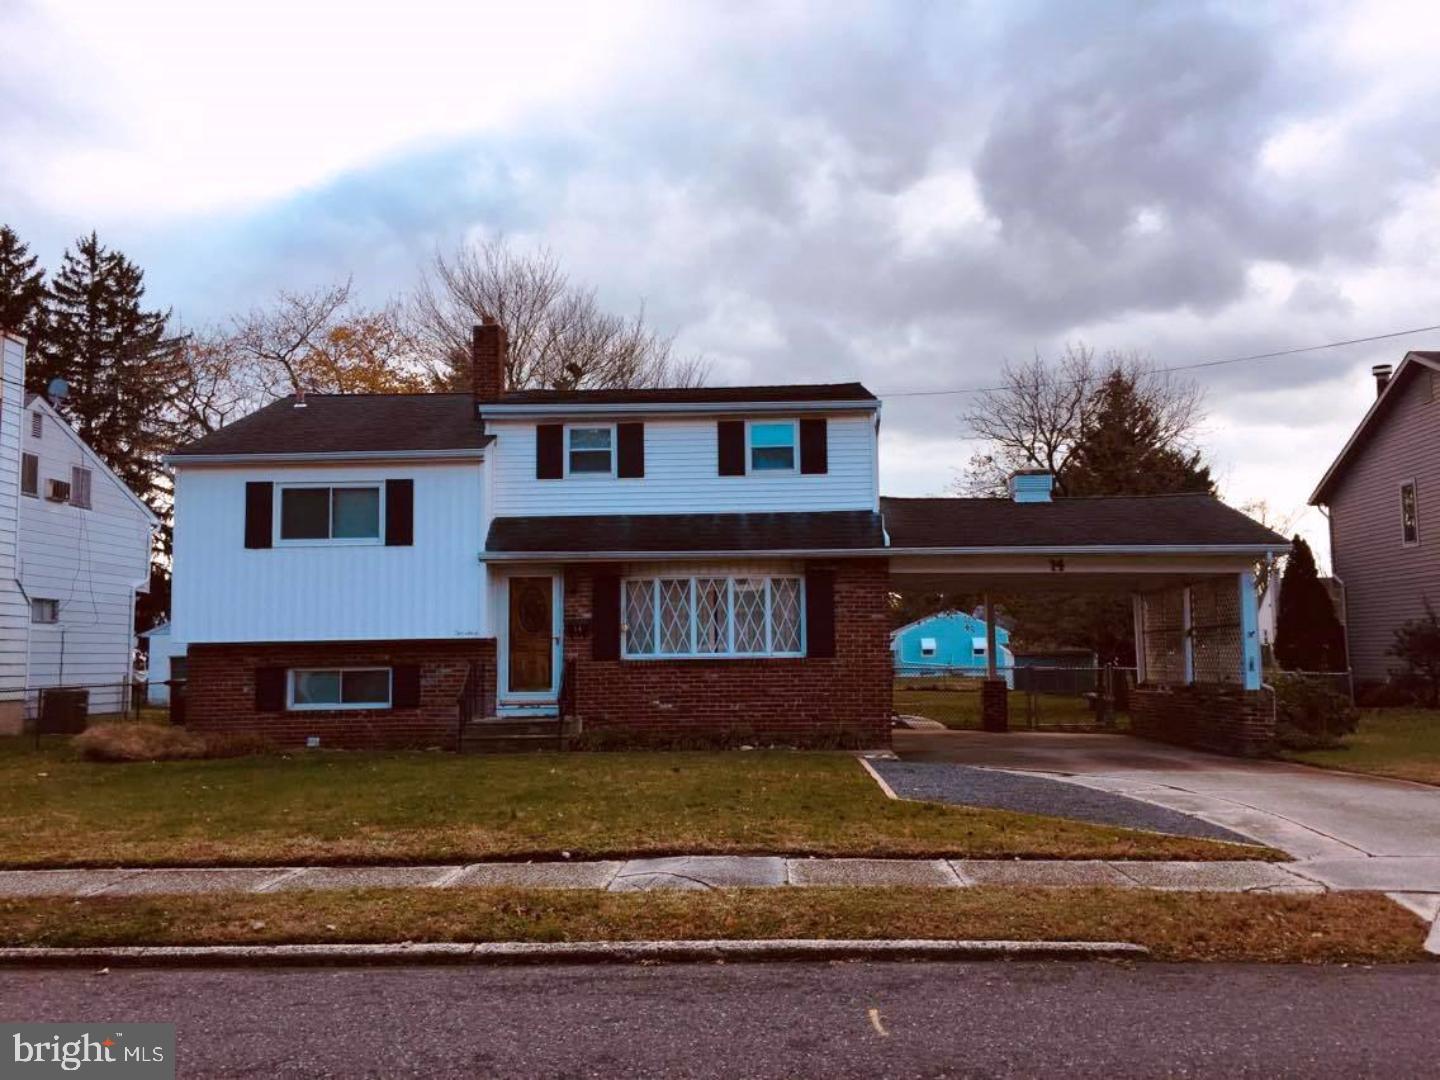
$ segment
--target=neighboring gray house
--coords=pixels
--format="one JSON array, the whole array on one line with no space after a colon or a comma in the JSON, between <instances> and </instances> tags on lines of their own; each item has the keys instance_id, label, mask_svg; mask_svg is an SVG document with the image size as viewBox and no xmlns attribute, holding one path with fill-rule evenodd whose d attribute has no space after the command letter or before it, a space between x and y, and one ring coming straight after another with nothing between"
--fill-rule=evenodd
<instances>
[{"instance_id":1,"label":"neighboring gray house","mask_svg":"<svg viewBox=\"0 0 1440 1080\"><path fill-rule=\"evenodd\" d=\"M1333 570L1344 599L1350 668L1359 680L1384 680L1403 666L1389 653L1395 628L1423 613L1426 600L1440 610L1440 352L1408 352L1394 371L1388 364L1374 367L1378 396L1311 496L1311 504L1325 507L1329 515Z\"/></svg>"}]
</instances>

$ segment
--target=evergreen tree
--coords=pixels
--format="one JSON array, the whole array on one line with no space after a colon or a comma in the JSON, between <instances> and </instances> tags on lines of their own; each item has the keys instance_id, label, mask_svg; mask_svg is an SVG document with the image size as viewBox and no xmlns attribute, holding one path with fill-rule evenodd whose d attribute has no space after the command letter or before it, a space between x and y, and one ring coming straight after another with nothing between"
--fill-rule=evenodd
<instances>
[{"instance_id":1,"label":"evergreen tree","mask_svg":"<svg viewBox=\"0 0 1440 1080\"><path fill-rule=\"evenodd\" d=\"M1281 581L1274 652L1282 668L1293 671L1337 671L1345 669L1343 630L1335 614L1330 594L1319 578L1312 551L1304 539L1296 535Z\"/></svg>"},{"instance_id":2,"label":"evergreen tree","mask_svg":"<svg viewBox=\"0 0 1440 1080\"><path fill-rule=\"evenodd\" d=\"M1201 462L1198 451L1187 449L1167 427L1165 417L1152 396L1142 391L1136 371L1116 366L1105 375L1090 397L1081 427L1062 474L1065 495L1135 495L1192 492L1214 494L1215 486L1208 467Z\"/></svg>"},{"instance_id":3,"label":"evergreen tree","mask_svg":"<svg viewBox=\"0 0 1440 1080\"><path fill-rule=\"evenodd\" d=\"M65 252L60 270L52 279L48 304L48 326L40 353L27 372L27 385L37 392L44 392L53 378L65 378L70 393L56 405L84 439L137 495L155 504L161 454L165 450L164 410L178 374L176 349L164 334L169 313L145 309L143 273L120 252L107 250L93 232Z\"/></svg>"},{"instance_id":4,"label":"evergreen tree","mask_svg":"<svg viewBox=\"0 0 1440 1080\"><path fill-rule=\"evenodd\" d=\"M38 257L30 255L28 248L8 225L0 225L0 330L12 332L26 337L31 352L38 348L43 319L46 293L43 270L38 266Z\"/></svg>"}]
</instances>

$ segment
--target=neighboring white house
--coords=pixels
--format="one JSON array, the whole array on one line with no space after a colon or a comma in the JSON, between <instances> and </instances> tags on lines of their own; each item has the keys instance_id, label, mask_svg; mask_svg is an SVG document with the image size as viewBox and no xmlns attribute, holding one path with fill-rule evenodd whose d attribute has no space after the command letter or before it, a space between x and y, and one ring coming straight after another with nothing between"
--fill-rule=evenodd
<instances>
[{"instance_id":1,"label":"neighboring white house","mask_svg":"<svg viewBox=\"0 0 1440 1080\"><path fill-rule=\"evenodd\" d=\"M121 709L133 674L135 593L148 590L152 538L159 521L42 397L24 393L24 342L5 336L3 397L0 401L0 732L19 730L25 717L35 715L41 690L56 687L88 688L91 714Z\"/></svg>"},{"instance_id":2,"label":"neighboring white house","mask_svg":"<svg viewBox=\"0 0 1440 1080\"><path fill-rule=\"evenodd\" d=\"M138 635L147 642L147 701L152 704L161 705L169 704L171 699L171 681L186 679L186 646L174 637L170 622L164 622Z\"/></svg>"}]
</instances>

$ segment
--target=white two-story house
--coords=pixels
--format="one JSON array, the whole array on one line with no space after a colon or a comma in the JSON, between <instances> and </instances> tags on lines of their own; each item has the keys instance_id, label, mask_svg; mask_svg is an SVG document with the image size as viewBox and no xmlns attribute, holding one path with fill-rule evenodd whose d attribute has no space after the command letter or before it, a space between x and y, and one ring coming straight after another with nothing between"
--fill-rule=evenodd
<instances>
[{"instance_id":1,"label":"white two-story house","mask_svg":"<svg viewBox=\"0 0 1440 1080\"><path fill-rule=\"evenodd\" d=\"M152 542L158 519L42 396L24 393L24 342L17 338L0 336L5 355L3 397L0 403L0 730L15 731L36 714L43 691L57 687L85 691L90 714L121 712L130 702L135 646L134 618L137 593L148 591Z\"/></svg>"},{"instance_id":2,"label":"white two-story house","mask_svg":"<svg viewBox=\"0 0 1440 1080\"><path fill-rule=\"evenodd\" d=\"M1207 699L1190 714L1233 715L1236 741L1254 741L1259 656L1238 645L1255 553L1285 548L1284 540L1208 496L1050 501L1048 479L1027 477L1013 500L882 500L878 486L879 400L859 383L678 389L504 391L505 341L499 325L475 327L472 394L287 397L177 452L172 640L187 653L186 722L201 730L250 731L282 743L325 746L454 745L461 727L538 732L572 729L652 743L779 741L793 744L876 745L889 741L892 673L888 594L906 581L928 588L1038 585L1156 591L1148 609L1137 600L1137 634L1155 641L1155 679L1218 680L1234 687L1232 704ZM1157 621L1192 592L1197 611L1211 605L1238 642L1176 662L1187 642ZM1003 724L1004 680L987 705ZM1169 692L1154 698L1158 710L1178 699Z\"/></svg>"}]
</instances>

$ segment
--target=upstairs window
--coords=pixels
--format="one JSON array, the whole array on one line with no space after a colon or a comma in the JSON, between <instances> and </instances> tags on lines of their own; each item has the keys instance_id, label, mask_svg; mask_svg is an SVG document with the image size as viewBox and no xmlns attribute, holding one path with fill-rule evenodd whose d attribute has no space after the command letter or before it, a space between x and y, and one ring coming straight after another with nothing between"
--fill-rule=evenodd
<instances>
[{"instance_id":1,"label":"upstairs window","mask_svg":"<svg viewBox=\"0 0 1440 1080\"><path fill-rule=\"evenodd\" d=\"M39 488L38 479L38 469L39 463L38 456L34 454L24 453L21 458L21 492L25 495L38 497Z\"/></svg>"},{"instance_id":2,"label":"upstairs window","mask_svg":"<svg viewBox=\"0 0 1440 1080\"><path fill-rule=\"evenodd\" d=\"M58 600L34 598L31 602L31 622L38 624L53 624L58 622L58 615L59 611Z\"/></svg>"},{"instance_id":3,"label":"upstairs window","mask_svg":"<svg viewBox=\"0 0 1440 1080\"><path fill-rule=\"evenodd\" d=\"M609 426L576 427L566 428L568 472L572 475L614 475L614 429Z\"/></svg>"},{"instance_id":4,"label":"upstairs window","mask_svg":"<svg viewBox=\"0 0 1440 1080\"><path fill-rule=\"evenodd\" d=\"M794 471L796 466L796 425L794 421L753 421L748 426L749 447L748 452L749 467L751 472Z\"/></svg>"},{"instance_id":5,"label":"upstairs window","mask_svg":"<svg viewBox=\"0 0 1440 1080\"><path fill-rule=\"evenodd\" d=\"M381 487L377 484L345 486L289 486L280 488L280 541L326 541L360 543L379 542L381 538Z\"/></svg>"},{"instance_id":6,"label":"upstairs window","mask_svg":"<svg viewBox=\"0 0 1440 1080\"><path fill-rule=\"evenodd\" d=\"M71 471L71 493L70 500L72 505L81 508L89 509L92 505L92 471L75 465Z\"/></svg>"},{"instance_id":7,"label":"upstairs window","mask_svg":"<svg viewBox=\"0 0 1440 1080\"><path fill-rule=\"evenodd\" d=\"M922 637L920 640L920 652L923 657L934 657L937 652L937 639L932 637Z\"/></svg>"},{"instance_id":8,"label":"upstairs window","mask_svg":"<svg viewBox=\"0 0 1440 1080\"><path fill-rule=\"evenodd\" d=\"M1417 498L1416 482L1412 480L1401 484L1400 491L1400 506L1403 544L1407 546L1419 544Z\"/></svg>"}]
</instances>

